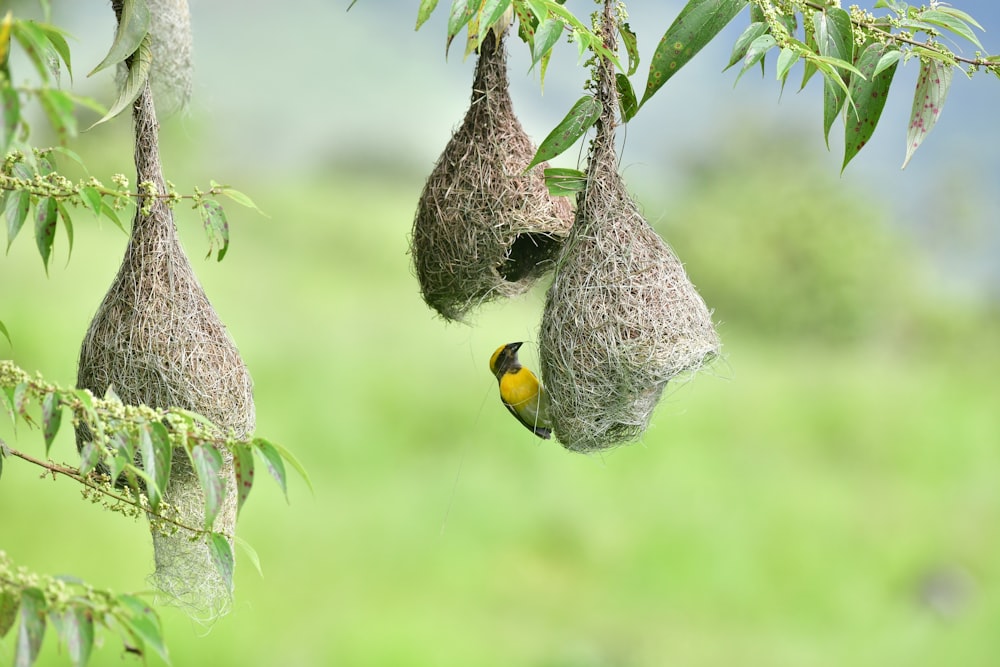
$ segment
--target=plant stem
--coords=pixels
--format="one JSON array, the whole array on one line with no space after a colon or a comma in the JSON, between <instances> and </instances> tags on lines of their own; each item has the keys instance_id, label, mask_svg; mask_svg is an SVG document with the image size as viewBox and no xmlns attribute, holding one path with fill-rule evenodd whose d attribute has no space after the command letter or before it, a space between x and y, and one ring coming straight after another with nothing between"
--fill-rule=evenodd
<instances>
[{"instance_id":1,"label":"plant stem","mask_svg":"<svg viewBox=\"0 0 1000 667\"><path fill-rule=\"evenodd\" d=\"M73 468L50 461L44 461L13 448L0 439L0 443L6 453L43 468L53 475L59 474L68 477L81 484L116 501L124 503L136 508L165 522L196 535L209 534L206 530L191 527L177 520L153 511L139 501L108 490L103 485L97 484L87 476L81 474Z\"/></svg>"},{"instance_id":2,"label":"plant stem","mask_svg":"<svg viewBox=\"0 0 1000 667\"><path fill-rule=\"evenodd\" d=\"M981 58L969 58L958 55L948 50L943 51L931 42L923 42L897 34L892 33L874 24L861 21L851 18L852 25L875 32L889 40L898 43L904 43L908 45L929 49L951 57L956 61L977 67L992 69L999 68L1000 64ZM804 0L802 5L818 11L825 11L828 7L823 4L809 0Z\"/></svg>"}]
</instances>

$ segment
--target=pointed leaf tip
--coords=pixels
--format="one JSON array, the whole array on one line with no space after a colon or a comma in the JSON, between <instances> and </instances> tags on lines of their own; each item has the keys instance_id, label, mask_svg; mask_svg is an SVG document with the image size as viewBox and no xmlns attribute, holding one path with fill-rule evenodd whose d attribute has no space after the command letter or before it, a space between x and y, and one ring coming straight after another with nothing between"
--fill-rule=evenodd
<instances>
[{"instance_id":1,"label":"pointed leaf tip","mask_svg":"<svg viewBox=\"0 0 1000 667\"><path fill-rule=\"evenodd\" d=\"M650 98L678 71L686 64L730 22L747 4L747 0L689 0L661 39L652 57L645 92L639 104L640 108Z\"/></svg>"},{"instance_id":2,"label":"pointed leaf tip","mask_svg":"<svg viewBox=\"0 0 1000 667\"><path fill-rule=\"evenodd\" d=\"M533 158L524 170L527 171L538 164L556 157L570 147L585 134L587 130L597 122L603 109L601 102L594 97L586 94L578 100L560 123L549 134L542 142Z\"/></svg>"}]
</instances>

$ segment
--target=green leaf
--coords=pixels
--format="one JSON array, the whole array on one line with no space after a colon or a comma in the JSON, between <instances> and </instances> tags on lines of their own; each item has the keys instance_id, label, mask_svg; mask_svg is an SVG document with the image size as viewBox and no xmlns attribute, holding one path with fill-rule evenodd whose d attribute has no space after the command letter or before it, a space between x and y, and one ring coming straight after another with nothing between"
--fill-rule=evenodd
<instances>
[{"instance_id":1,"label":"green leaf","mask_svg":"<svg viewBox=\"0 0 1000 667\"><path fill-rule=\"evenodd\" d=\"M57 204L54 197L43 197L37 203L35 217L35 230L36 244L41 255L47 274L48 262L50 257L55 235L57 220Z\"/></svg>"},{"instance_id":2,"label":"green leaf","mask_svg":"<svg viewBox=\"0 0 1000 667\"><path fill-rule=\"evenodd\" d=\"M5 213L7 224L7 235L8 239L7 252L22 226L27 217L30 207L30 193L25 190L17 190L9 193L6 200Z\"/></svg>"},{"instance_id":3,"label":"green leaf","mask_svg":"<svg viewBox=\"0 0 1000 667\"><path fill-rule=\"evenodd\" d=\"M230 593L233 591L234 557L231 545L224 535L212 532L208 537L207 545L212 561L223 580L225 581L227 589Z\"/></svg>"},{"instance_id":4,"label":"green leaf","mask_svg":"<svg viewBox=\"0 0 1000 667\"><path fill-rule=\"evenodd\" d=\"M93 612L87 607L78 604L69 606L64 612L52 614L53 624L61 641L66 647L72 664L81 667L85 666L89 660L94 640Z\"/></svg>"},{"instance_id":5,"label":"green leaf","mask_svg":"<svg viewBox=\"0 0 1000 667\"><path fill-rule=\"evenodd\" d=\"M478 31L478 44L482 43L487 31L500 21L504 14L511 5L511 0L485 0L481 13Z\"/></svg>"},{"instance_id":6,"label":"green leaf","mask_svg":"<svg viewBox=\"0 0 1000 667\"><path fill-rule=\"evenodd\" d=\"M814 54L818 54L818 44L816 43L815 26L815 18L809 21L808 17L804 17L803 26L806 50ZM804 58L804 67L803 76L799 90L804 89L808 82L818 70L814 62L809 58Z\"/></svg>"},{"instance_id":7,"label":"green leaf","mask_svg":"<svg viewBox=\"0 0 1000 667\"><path fill-rule=\"evenodd\" d=\"M759 37L768 32L768 25L764 22L752 22L737 39L733 47L729 62L723 71L727 70L744 59L750 44Z\"/></svg>"},{"instance_id":8,"label":"green leaf","mask_svg":"<svg viewBox=\"0 0 1000 667\"><path fill-rule=\"evenodd\" d=\"M252 448L241 446L233 447L235 475L235 481L237 488L237 513L239 513L249 494L252 488L254 477L254 462Z\"/></svg>"},{"instance_id":9,"label":"green leaf","mask_svg":"<svg viewBox=\"0 0 1000 667\"><path fill-rule=\"evenodd\" d=\"M14 663L16 667L30 667L36 660L43 640L46 622L45 617L46 602L42 590L33 587L24 589L21 596L20 613L20 622L15 649Z\"/></svg>"},{"instance_id":10,"label":"green leaf","mask_svg":"<svg viewBox=\"0 0 1000 667\"><path fill-rule=\"evenodd\" d=\"M551 18L547 18L539 24L535 34L532 49L532 65L538 63L552 48L558 41L562 34L564 29L564 25L561 21Z\"/></svg>"},{"instance_id":11,"label":"green leaf","mask_svg":"<svg viewBox=\"0 0 1000 667\"><path fill-rule=\"evenodd\" d=\"M891 49L884 52L876 66L871 76L876 77L890 67L894 67L899 61L902 53L897 49Z\"/></svg>"},{"instance_id":12,"label":"green leaf","mask_svg":"<svg viewBox=\"0 0 1000 667\"><path fill-rule=\"evenodd\" d=\"M227 252L229 245L229 225L223 208L217 201L205 198L200 202L199 209L209 243L209 251L205 258L210 257L215 246L219 246L217 261L221 262Z\"/></svg>"},{"instance_id":13,"label":"green leaf","mask_svg":"<svg viewBox=\"0 0 1000 667\"><path fill-rule=\"evenodd\" d=\"M61 218L63 222L63 226L66 232L68 249L67 250L67 263L72 254L74 239L74 232L71 217L69 211L62 202L57 200L57 206L59 218Z\"/></svg>"},{"instance_id":14,"label":"green leaf","mask_svg":"<svg viewBox=\"0 0 1000 667\"><path fill-rule=\"evenodd\" d=\"M855 103L855 113L845 113L845 151L842 172L849 162L866 144L872 135L880 118L896 68L895 62L877 74L876 69L888 52L899 53L897 49L875 41L865 48L859 57L856 66L866 78L853 76L850 81L850 95Z\"/></svg>"},{"instance_id":15,"label":"green leaf","mask_svg":"<svg viewBox=\"0 0 1000 667\"><path fill-rule=\"evenodd\" d=\"M41 105L51 126L56 134L60 144L65 144L77 134L77 122L74 114L75 108L74 103L70 96L62 91L57 89L46 88L39 91L38 96Z\"/></svg>"},{"instance_id":16,"label":"green leaf","mask_svg":"<svg viewBox=\"0 0 1000 667\"><path fill-rule=\"evenodd\" d=\"M273 444L266 440L258 437L253 440L252 444L255 450L261 455L266 467L271 475L278 483L287 500L287 488L284 464L281 456L277 449Z\"/></svg>"},{"instance_id":17,"label":"green leaf","mask_svg":"<svg viewBox=\"0 0 1000 667\"><path fill-rule=\"evenodd\" d=\"M122 13L111 48L104 58L87 76L91 76L108 67L116 65L135 53L147 39L150 22L150 13L145 0L123 0Z\"/></svg>"},{"instance_id":18,"label":"green leaf","mask_svg":"<svg viewBox=\"0 0 1000 667\"><path fill-rule=\"evenodd\" d=\"M91 129L115 117L132 105L142 92L147 84L152 62L151 39L148 34L140 43L130 64L125 81L120 90L118 96L105 115L87 129ZM145 5L145 0L132 0L137 4Z\"/></svg>"},{"instance_id":19,"label":"green leaf","mask_svg":"<svg viewBox=\"0 0 1000 667\"><path fill-rule=\"evenodd\" d=\"M739 75L741 76L752 67L763 60L767 52L778 44L775 39L771 34L764 34L755 39L748 47L744 59L744 64Z\"/></svg>"},{"instance_id":20,"label":"green leaf","mask_svg":"<svg viewBox=\"0 0 1000 667\"><path fill-rule=\"evenodd\" d=\"M628 23L622 23L619 27L619 32L627 53L629 63L626 75L631 76L637 71L640 61L639 51L638 51L636 34L633 32Z\"/></svg>"},{"instance_id":21,"label":"green leaf","mask_svg":"<svg viewBox=\"0 0 1000 667\"><path fill-rule=\"evenodd\" d=\"M2 321L0 321L0 333L7 341L8 345L12 345L12 341L10 337L9 333L6 327Z\"/></svg>"},{"instance_id":22,"label":"green leaf","mask_svg":"<svg viewBox=\"0 0 1000 667\"><path fill-rule=\"evenodd\" d=\"M42 412L43 434L44 438L46 455L48 455L52 442L59 429L62 413L62 408L60 402L60 393L53 391L46 394L42 402Z\"/></svg>"},{"instance_id":23,"label":"green leaf","mask_svg":"<svg viewBox=\"0 0 1000 667\"><path fill-rule=\"evenodd\" d=\"M661 38L652 58L645 91L640 106L650 98L699 51L719 33L746 5L746 0L690 0Z\"/></svg>"},{"instance_id":24,"label":"green leaf","mask_svg":"<svg viewBox=\"0 0 1000 667\"><path fill-rule=\"evenodd\" d=\"M418 15L415 30L419 30L422 24L426 22L437 5L438 0L422 0L418 10Z\"/></svg>"},{"instance_id":25,"label":"green leaf","mask_svg":"<svg viewBox=\"0 0 1000 667\"><path fill-rule=\"evenodd\" d=\"M545 183L550 194L554 196L574 196L585 189L586 185L586 173L577 169L565 168L546 168L544 172Z\"/></svg>"},{"instance_id":26,"label":"green leaf","mask_svg":"<svg viewBox=\"0 0 1000 667\"><path fill-rule=\"evenodd\" d=\"M310 479L304 467L290 451L280 445L268 441L262 438L255 438L254 445L259 441L265 444L278 453L281 458L292 466L292 467L300 476L306 484L311 493L315 493Z\"/></svg>"},{"instance_id":27,"label":"green leaf","mask_svg":"<svg viewBox=\"0 0 1000 667\"><path fill-rule=\"evenodd\" d=\"M849 14L840 8L827 8L826 12L817 12L812 16L819 56L853 62L853 34ZM847 97L846 83L843 87L837 84L836 77L832 77L829 68L819 67L819 61L812 59L818 68L824 72L824 138L829 148L829 132Z\"/></svg>"},{"instance_id":28,"label":"green leaf","mask_svg":"<svg viewBox=\"0 0 1000 667\"><path fill-rule=\"evenodd\" d=\"M570 27L572 31L572 38L578 42L581 57L583 51L589 48L599 56L611 61L618 70L624 70L616 54L608 49L603 44L603 38L595 34L587 28L573 12L569 11L561 4L561 0L554 1L546 0L542 4L545 11L563 19Z\"/></svg>"},{"instance_id":29,"label":"green leaf","mask_svg":"<svg viewBox=\"0 0 1000 667\"><path fill-rule=\"evenodd\" d=\"M20 382L14 389L12 399L13 408L16 413L23 416L25 413L26 405L28 397L28 384L25 382Z\"/></svg>"},{"instance_id":30,"label":"green leaf","mask_svg":"<svg viewBox=\"0 0 1000 667\"><path fill-rule=\"evenodd\" d=\"M784 84L791 68L799 60L799 52L792 48L788 47L783 47L780 51L777 59L776 72L777 79Z\"/></svg>"},{"instance_id":31,"label":"green leaf","mask_svg":"<svg viewBox=\"0 0 1000 667\"><path fill-rule=\"evenodd\" d=\"M545 18L548 14L548 10L546 0L525 0L523 4L533 16L539 22Z\"/></svg>"},{"instance_id":32,"label":"green leaf","mask_svg":"<svg viewBox=\"0 0 1000 667\"><path fill-rule=\"evenodd\" d=\"M948 15L966 23L970 24L974 27L982 31L985 30L982 25L969 14L956 8L942 4L938 4L937 8L934 11ZM926 18L926 13L924 15Z\"/></svg>"},{"instance_id":33,"label":"green leaf","mask_svg":"<svg viewBox=\"0 0 1000 667\"><path fill-rule=\"evenodd\" d=\"M479 6L481 0L453 0L449 15L447 27L446 54L446 58L452 41L458 33L470 20Z\"/></svg>"},{"instance_id":34,"label":"green leaf","mask_svg":"<svg viewBox=\"0 0 1000 667\"><path fill-rule=\"evenodd\" d=\"M638 104L631 82L625 74L616 73L616 86L618 91L622 121L626 123L633 118L638 110Z\"/></svg>"},{"instance_id":35,"label":"green leaf","mask_svg":"<svg viewBox=\"0 0 1000 667\"><path fill-rule=\"evenodd\" d=\"M54 81L58 82L59 74L59 61L57 53L43 31L38 28L38 24L33 21L19 21L14 23L12 33L21 45L25 53L34 65L46 87Z\"/></svg>"},{"instance_id":36,"label":"green leaf","mask_svg":"<svg viewBox=\"0 0 1000 667\"><path fill-rule=\"evenodd\" d=\"M0 137L0 148L4 154L10 145L14 140L16 131L21 119L20 114L20 101L18 93L15 88L7 86L0 86L0 103L3 116L2 129L3 133Z\"/></svg>"},{"instance_id":37,"label":"green leaf","mask_svg":"<svg viewBox=\"0 0 1000 667\"><path fill-rule=\"evenodd\" d=\"M93 441L89 441L84 443L79 452L81 461L79 468L80 475L86 475L95 469L101 460L102 454L102 448Z\"/></svg>"},{"instance_id":38,"label":"green leaf","mask_svg":"<svg viewBox=\"0 0 1000 667\"><path fill-rule=\"evenodd\" d=\"M48 41L53 49L62 59L66 66L67 70L72 80L71 54L69 46L65 38L68 33L54 26L48 24L35 22L35 25Z\"/></svg>"},{"instance_id":39,"label":"green leaf","mask_svg":"<svg viewBox=\"0 0 1000 667\"><path fill-rule=\"evenodd\" d=\"M234 536L234 542L244 550L259 575L263 577L263 574L259 557L257 553L249 543L238 536Z\"/></svg>"},{"instance_id":40,"label":"green leaf","mask_svg":"<svg viewBox=\"0 0 1000 667\"><path fill-rule=\"evenodd\" d=\"M228 186L216 185L213 180L212 186L218 188L219 193L229 198L243 206L250 208L267 217L268 217L254 202L249 196L240 191Z\"/></svg>"},{"instance_id":41,"label":"green leaf","mask_svg":"<svg viewBox=\"0 0 1000 667\"><path fill-rule=\"evenodd\" d=\"M911 158L938 120L952 81L953 69L951 65L937 60L922 58L907 134L907 146L905 159L901 168L905 168Z\"/></svg>"},{"instance_id":42,"label":"green leaf","mask_svg":"<svg viewBox=\"0 0 1000 667\"><path fill-rule=\"evenodd\" d=\"M976 45L980 49L984 48L968 24L960 18L954 15L954 13L945 11L942 9L924 11L920 15L921 20L925 22L952 32L962 37Z\"/></svg>"},{"instance_id":43,"label":"green leaf","mask_svg":"<svg viewBox=\"0 0 1000 667\"><path fill-rule=\"evenodd\" d=\"M135 596L123 594L117 598L122 607L116 611L115 618L132 633L134 637L143 647L150 646L164 661L169 663L168 651L163 639L162 627L158 616L153 608Z\"/></svg>"},{"instance_id":44,"label":"green leaf","mask_svg":"<svg viewBox=\"0 0 1000 667\"><path fill-rule=\"evenodd\" d=\"M527 171L539 163L549 160L565 151L584 135L586 131L596 123L602 111L601 102L594 97L586 94L578 100L565 117L549 134L542 142L532 160L524 170Z\"/></svg>"},{"instance_id":45,"label":"green leaf","mask_svg":"<svg viewBox=\"0 0 1000 667\"><path fill-rule=\"evenodd\" d=\"M220 474L223 462L220 454L214 447L207 445L195 445L190 451L192 463L205 497L205 520L204 527L207 531L212 529L215 519L221 509L225 495L224 480Z\"/></svg>"},{"instance_id":46,"label":"green leaf","mask_svg":"<svg viewBox=\"0 0 1000 667\"><path fill-rule=\"evenodd\" d=\"M113 208L105 202L102 201L101 210L101 214L107 218L123 232L128 234L128 232Z\"/></svg>"},{"instance_id":47,"label":"green leaf","mask_svg":"<svg viewBox=\"0 0 1000 667\"><path fill-rule=\"evenodd\" d=\"M12 423L16 424L16 413L14 407L14 387L4 386L0 388L0 396L3 400L3 404ZM0 439L0 455L6 455L6 453L2 439Z\"/></svg>"},{"instance_id":48,"label":"green leaf","mask_svg":"<svg viewBox=\"0 0 1000 667\"><path fill-rule=\"evenodd\" d=\"M13 626L17 618L17 614L20 604L20 599L19 594L12 590L0 589L0 639L4 638ZM2 461L2 456L0 456L0 461Z\"/></svg>"},{"instance_id":49,"label":"green leaf","mask_svg":"<svg viewBox=\"0 0 1000 667\"><path fill-rule=\"evenodd\" d=\"M125 433L121 431L114 431L109 436L110 441L114 455L109 464L109 473L112 479L117 479L120 474L129 466L133 464L135 459L136 443ZM147 487L147 498L150 490Z\"/></svg>"},{"instance_id":50,"label":"green leaf","mask_svg":"<svg viewBox=\"0 0 1000 667\"><path fill-rule=\"evenodd\" d=\"M139 450L144 470L150 481L146 489L151 509L155 512L158 508L169 480L172 460L172 448L167 430L160 421L144 423L140 429Z\"/></svg>"},{"instance_id":51,"label":"green leaf","mask_svg":"<svg viewBox=\"0 0 1000 667\"><path fill-rule=\"evenodd\" d=\"M80 190L80 195L82 200L95 216L99 216L101 212L103 199L101 194L94 186L83 186Z\"/></svg>"}]
</instances>

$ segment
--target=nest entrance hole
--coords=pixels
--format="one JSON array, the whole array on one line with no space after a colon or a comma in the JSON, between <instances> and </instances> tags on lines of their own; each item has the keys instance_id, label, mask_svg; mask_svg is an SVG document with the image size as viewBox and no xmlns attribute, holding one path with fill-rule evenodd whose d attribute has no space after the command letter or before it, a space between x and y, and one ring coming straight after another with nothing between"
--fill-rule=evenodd
<instances>
[{"instance_id":1,"label":"nest entrance hole","mask_svg":"<svg viewBox=\"0 0 1000 667\"><path fill-rule=\"evenodd\" d=\"M564 239L548 233L527 232L516 235L504 260L497 268L498 274L508 282L515 283L530 277L540 275L547 270Z\"/></svg>"}]
</instances>

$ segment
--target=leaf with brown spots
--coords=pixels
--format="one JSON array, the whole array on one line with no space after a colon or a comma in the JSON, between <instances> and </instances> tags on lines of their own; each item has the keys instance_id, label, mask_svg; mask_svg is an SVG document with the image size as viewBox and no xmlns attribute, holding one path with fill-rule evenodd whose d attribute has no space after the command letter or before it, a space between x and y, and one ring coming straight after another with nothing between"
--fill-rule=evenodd
<instances>
[{"instance_id":1,"label":"leaf with brown spots","mask_svg":"<svg viewBox=\"0 0 1000 667\"><path fill-rule=\"evenodd\" d=\"M639 106L641 106L702 48L716 36L747 4L746 0L690 0L661 39L652 58L645 92Z\"/></svg>"},{"instance_id":2,"label":"leaf with brown spots","mask_svg":"<svg viewBox=\"0 0 1000 667\"><path fill-rule=\"evenodd\" d=\"M854 102L854 107L845 113L845 151L842 171L853 157L864 147L872 135L883 111L888 92L898 64L898 59L879 71L879 66L887 55L894 52L898 55L898 50L885 44L876 42L867 46L858 59L856 66L865 77L852 76L849 85L851 98Z\"/></svg>"},{"instance_id":3,"label":"leaf with brown spots","mask_svg":"<svg viewBox=\"0 0 1000 667\"><path fill-rule=\"evenodd\" d=\"M953 66L949 63L922 56L920 71L914 97L907 134L907 145L905 158L901 168L905 168L915 151L919 147L938 120L952 80Z\"/></svg>"}]
</instances>

